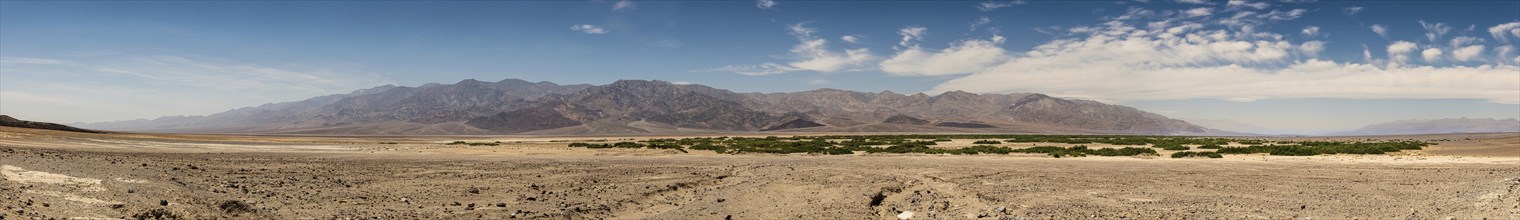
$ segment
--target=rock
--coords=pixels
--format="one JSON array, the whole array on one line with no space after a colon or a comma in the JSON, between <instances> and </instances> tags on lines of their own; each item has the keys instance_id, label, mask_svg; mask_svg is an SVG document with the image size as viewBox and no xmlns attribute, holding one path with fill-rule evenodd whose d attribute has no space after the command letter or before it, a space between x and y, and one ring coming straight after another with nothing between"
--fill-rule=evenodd
<instances>
[{"instance_id":1,"label":"rock","mask_svg":"<svg viewBox=\"0 0 1520 220\"><path fill-rule=\"evenodd\" d=\"M905 211L897 215L898 219L902 220L911 219L914 215L915 213L911 211Z\"/></svg>"}]
</instances>

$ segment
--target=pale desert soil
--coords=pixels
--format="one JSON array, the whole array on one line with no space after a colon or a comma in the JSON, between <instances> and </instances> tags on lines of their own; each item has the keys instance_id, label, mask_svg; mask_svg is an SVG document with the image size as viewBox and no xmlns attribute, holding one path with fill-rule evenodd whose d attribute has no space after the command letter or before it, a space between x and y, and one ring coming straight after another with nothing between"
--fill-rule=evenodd
<instances>
[{"instance_id":1,"label":"pale desert soil","mask_svg":"<svg viewBox=\"0 0 1520 220\"><path fill-rule=\"evenodd\" d=\"M570 149L553 137L276 137L207 135L83 134L0 128L0 215L7 219L44 218L129 218L170 215L191 219L222 218L277 219L322 218L383 218L718 219L895 219L909 211L914 219L1013 218L1190 219L1205 218L1520 219L1520 134L1489 134L1451 138L1431 150L1394 155L1289 157L1233 154L1221 159L1187 159L1116 157L1048 158L1038 155L957 156L941 155L721 155L700 151L684 154L663 150L631 149ZM503 146L470 147L441 144L456 140L503 141Z\"/></svg>"}]
</instances>

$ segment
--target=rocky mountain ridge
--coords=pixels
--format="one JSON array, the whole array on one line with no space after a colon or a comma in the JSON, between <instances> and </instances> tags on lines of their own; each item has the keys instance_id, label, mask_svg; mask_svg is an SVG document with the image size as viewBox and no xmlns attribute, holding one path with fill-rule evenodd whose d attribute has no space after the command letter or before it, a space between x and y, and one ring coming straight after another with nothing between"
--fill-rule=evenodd
<instances>
[{"instance_id":1,"label":"rocky mountain ridge","mask_svg":"<svg viewBox=\"0 0 1520 220\"><path fill-rule=\"evenodd\" d=\"M702 85L678 84L655 80L622 80L606 85L569 85L508 79L496 82L466 80L453 84L430 84L416 87L384 86L342 94L323 96L301 101L269 104L204 116L177 116L148 120L79 124L85 127L112 130L205 133L247 133L432 135L437 134L610 134L790 131L803 132L927 132L994 133L1191 134L1205 134L1216 131L1133 108L1090 101L1061 99L1041 94L978 94L956 91L931 96L921 93L907 95L888 92L871 93L829 89L784 93L737 93Z\"/></svg>"}]
</instances>

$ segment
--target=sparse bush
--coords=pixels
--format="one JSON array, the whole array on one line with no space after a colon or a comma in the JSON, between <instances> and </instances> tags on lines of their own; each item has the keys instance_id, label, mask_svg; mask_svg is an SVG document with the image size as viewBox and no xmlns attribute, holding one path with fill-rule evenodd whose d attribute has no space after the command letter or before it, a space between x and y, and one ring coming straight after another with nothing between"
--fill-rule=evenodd
<instances>
[{"instance_id":1,"label":"sparse bush","mask_svg":"<svg viewBox=\"0 0 1520 220\"><path fill-rule=\"evenodd\" d=\"M1171 155L1172 158L1199 157L1218 158L1222 158L1221 154L1214 152L1199 152L1183 151L1181 152L1176 152Z\"/></svg>"},{"instance_id":2,"label":"sparse bush","mask_svg":"<svg viewBox=\"0 0 1520 220\"><path fill-rule=\"evenodd\" d=\"M135 219L148 220L180 220L185 219L177 214L168 210L161 208L157 208L135 214L131 217Z\"/></svg>"},{"instance_id":3,"label":"sparse bush","mask_svg":"<svg viewBox=\"0 0 1520 220\"><path fill-rule=\"evenodd\" d=\"M219 203L217 207L225 213L234 216L246 213L250 213L255 212L256 209L251 206L251 205L239 200L227 200Z\"/></svg>"},{"instance_id":4,"label":"sparse bush","mask_svg":"<svg viewBox=\"0 0 1520 220\"><path fill-rule=\"evenodd\" d=\"M973 144L1002 144L1002 142L995 140L980 140L973 142Z\"/></svg>"}]
</instances>

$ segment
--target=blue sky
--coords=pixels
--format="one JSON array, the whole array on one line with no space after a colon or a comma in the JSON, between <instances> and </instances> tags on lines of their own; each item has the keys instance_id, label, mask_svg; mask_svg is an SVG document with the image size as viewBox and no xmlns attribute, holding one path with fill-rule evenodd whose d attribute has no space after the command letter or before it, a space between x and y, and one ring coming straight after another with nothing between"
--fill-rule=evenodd
<instances>
[{"instance_id":1,"label":"blue sky","mask_svg":"<svg viewBox=\"0 0 1520 220\"><path fill-rule=\"evenodd\" d=\"M1034 92L1127 105L1177 118L1236 122L1258 126L1257 133L1324 133L1390 120L1453 117L1520 118L1520 1L998 1L633 1L408 1L58 2L0 2L0 112L27 119L63 122L88 122L205 114L265 103L295 100L387 84L414 86L427 83L450 83L469 78L492 81L508 78L565 83L603 84L619 79L651 79L702 84L743 92L788 92L823 88L910 93L961 90L983 93Z\"/></svg>"}]
</instances>

